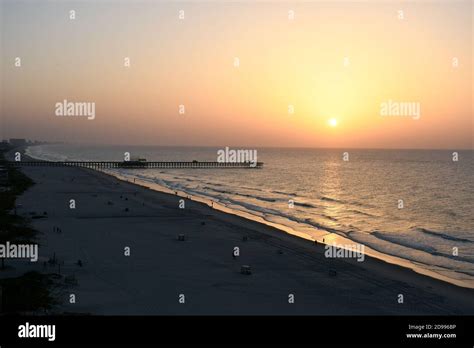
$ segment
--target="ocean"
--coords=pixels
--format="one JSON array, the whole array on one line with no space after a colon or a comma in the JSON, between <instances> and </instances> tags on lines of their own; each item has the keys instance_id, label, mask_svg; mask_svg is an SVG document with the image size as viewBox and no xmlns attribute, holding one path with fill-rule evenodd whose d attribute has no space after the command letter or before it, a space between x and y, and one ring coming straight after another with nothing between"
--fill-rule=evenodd
<instances>
[{"instance_id":1,"label":"ocean","mask_svg":"<svg viewBox=\"0 0 474 348\"><path fill-rule=\"evenodd\" d=\"M263 169L170 169L126 169L106 170L111 174L185 193L216 202L231 210L248 214L295 231L310 238L318 238L325 233L338 235L366 246L385 255L391 255L408 261L419 267L456 279L473 281L474 277L474 152L469 150L458 151L458 161L453 161L453 150L394 150L257 148L258 160L265 163ZM28 147L27 152L32 157L47 160L123 160L125 151L136 157L143 157L150 161L216 161L219 148L203 147L107 146L53 144ZM343 152L348 152L349 161L343 161Z\"/></svg>"}]
</instances>

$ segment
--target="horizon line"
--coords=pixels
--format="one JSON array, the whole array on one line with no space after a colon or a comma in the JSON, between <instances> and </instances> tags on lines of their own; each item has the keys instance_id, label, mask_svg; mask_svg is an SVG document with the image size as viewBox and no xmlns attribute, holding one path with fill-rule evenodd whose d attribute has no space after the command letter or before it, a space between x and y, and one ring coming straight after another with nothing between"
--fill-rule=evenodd
<instances>
[{"instance_id":1,"label":"horizon line","mask_svg":"<svg viewBox=\"0 0 474 348\"><path fill-rule=\"evenodd\" d=\"M422 147L418 148L404 148L360 147L327 147L321 146L317 147L301 146L275 146L271 145L261 146L245 145L247 146L239 145L182 145L172 144L168 145L150 144L119 144L101 143L73 142L53 141L51 142L43 140L29 140L32 141L38 141L43 143L41 144L30 144L26 146L51 145L59 144L68 145L104 146L113 146L148 147L170 147L193 148L220 148L224 147L235 148L250 148L273 149L300 149L343 150L426 150L424 151L434 150L438 151L461 150L474 151L474 145L469 148L426 148Z\"/></svg>"}]
</instances>

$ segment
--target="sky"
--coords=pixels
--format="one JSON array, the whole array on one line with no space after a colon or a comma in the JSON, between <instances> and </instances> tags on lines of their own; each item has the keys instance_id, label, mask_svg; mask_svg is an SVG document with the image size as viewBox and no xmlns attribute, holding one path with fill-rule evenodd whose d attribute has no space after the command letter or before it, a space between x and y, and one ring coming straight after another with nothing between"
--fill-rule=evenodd
<instances>
[{"instance_id":1,"label":"sky","mask_svg":"<svg viewBox=\"0 0 474 348\"><path fill-rule=\"evenodd\" d=\"M323 147L352 148L435 148L460 149L473 148L473 3L469 1L363 1L359 2L335 1L294 2L208 1L181 2L163 1L44 1L0 0L0 113L0 137L101 144L154 145ZM56 116L56 104L62 101L95 103L95 118ZM406 103L418 107L416 115L395 111ZM381 114L382 106L389 103L391 115ZM17 56L21 59L21 66L15 66ZM130 66L124 66L126 56L130 59ZM75 10L75 19L70 18L71 10Z\"/></svg>"}]
</instances>

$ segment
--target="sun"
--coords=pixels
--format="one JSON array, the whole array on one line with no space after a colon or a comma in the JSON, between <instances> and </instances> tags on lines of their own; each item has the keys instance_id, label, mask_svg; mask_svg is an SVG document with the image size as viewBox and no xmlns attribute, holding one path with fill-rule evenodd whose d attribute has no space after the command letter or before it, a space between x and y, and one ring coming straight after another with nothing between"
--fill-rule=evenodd
<instances>
[{"instance_id":1,"label":"sun","mask_svg":"<svg viewBox=\"0 0 474 348\"><path fill-rule=\"evenodd\" d=\"M329 126L332 127L336 127L338 123L337 120L338 119L332 118L331 118L327 121Z\"/></svg>"}]
</instances>

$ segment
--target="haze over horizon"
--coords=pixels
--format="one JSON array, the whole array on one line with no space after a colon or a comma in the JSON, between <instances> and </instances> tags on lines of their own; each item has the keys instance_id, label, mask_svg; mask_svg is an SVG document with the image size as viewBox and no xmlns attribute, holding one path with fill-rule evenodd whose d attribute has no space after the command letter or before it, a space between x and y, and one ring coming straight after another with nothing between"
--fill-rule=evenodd
<instances>
[{"instance_id":1,"label":"haze over horizon","mask_svg":"<svg viewBox=\"0 0 474 348\"><path fill-rule=\"evenodd\" d=\"M127 145L277 147L323 148L473 149L472 28L473 5L471 1L360 3L334 2L294 3L181 3L137 1L93 2L22 1L0 0L0 88L0 138L26 138L57 142ZM89 120L83 117L57 117L54 106L62 101L95 103L95 118ZM391 102L419 104L420 117L381 115L381 104ZM21 67L15 66L16 57L21 57ZM124 66L125 57L130 58L130 66ZM75 10L75 19L70 19L70 10ZM180 105L184 105L185 113L180 115ZM180 10L184 10L184 18L180 19Z\"/></svg>"},{"instance_id":2,"label":"haze over horizon","mask_svg":"<svg viewBox=\"0 0 474 348\"><path fill-rule=\"evenodd\" d=\"M136 143L132 144L122 143L75 142L50 141L41 139L32 139L19 137L21 139L25 139L31 141L38 141L47 145L52 145L56 144L78 146L94 146L117 147L147 147L192 148L223 148L228 147L231 149L243 149L247 148L250 149L257 148L266 149L264 148L273 149L292 149L337 150L349 150L353 149L358 150L435 150L446 151L451 150L474 151L474 148L426 148L418 147L420 148L400 147L359 147L355 146L343 147L315 146L287 146L269 145L263 146L251 144L241 144L237 143L233 144L218 144L214 145L190 144L186 145L178 144L144 144ZM3 139L8 141L8 138Z\"/></svg>"}]
</instances>

